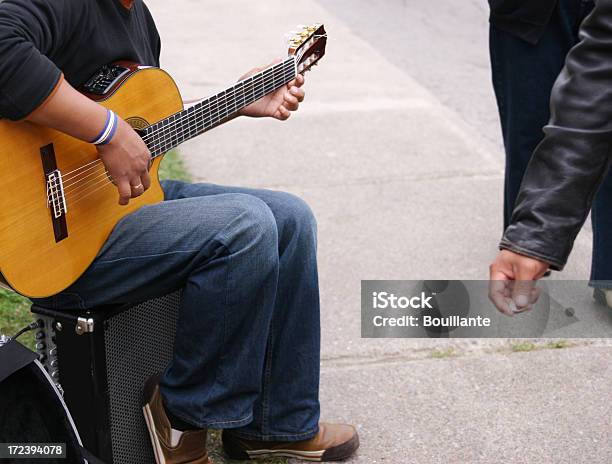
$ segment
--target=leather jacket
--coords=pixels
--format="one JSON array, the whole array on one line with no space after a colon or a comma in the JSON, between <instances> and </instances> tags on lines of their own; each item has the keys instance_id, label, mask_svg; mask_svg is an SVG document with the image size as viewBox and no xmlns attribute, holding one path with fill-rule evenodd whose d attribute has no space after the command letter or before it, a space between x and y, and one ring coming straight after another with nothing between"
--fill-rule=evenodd
<instances>
[{"instance_id":1,"label":"leather jacket","mask_svg":"<svg viewBox=\"0 0 612 464\"><path fill-rule=\"evenodd\" d=\"M547 262L552 269L561 270L565 265L576 237L587 217L595 194L610 166L612 153L612 0L598 0L593 11L584 21L580 30L580 41L569 53L565 65L554 86L551 97L551 120L544 129L545 137L535 150L525 175L510 224L503 236L500 247Z\"/></svg>"}]
</instances>

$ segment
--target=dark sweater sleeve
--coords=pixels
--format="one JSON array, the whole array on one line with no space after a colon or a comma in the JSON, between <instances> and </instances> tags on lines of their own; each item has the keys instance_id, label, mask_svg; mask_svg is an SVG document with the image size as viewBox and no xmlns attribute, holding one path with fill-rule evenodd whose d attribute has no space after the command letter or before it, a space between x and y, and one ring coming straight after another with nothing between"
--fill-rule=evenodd
<instances>
[{"instance_id":1,"label":"dark sweater sleeve","mask_svg":"<svg viewBox=\"0 0 612 464\"><path fill-rule=\"evenodd\" d=\"M85 8L86 0L4 0L0 5L0 116L13 120L18 120L27 116L49 96L61 78L61 71L48 57L55 51L59 50L70 38Z\"/></svg>"},{"instance_id":2,"label":"dark sweater sleeve","mask_svg":"<svg viewBox=\"0 0 612 464\"><path fill-rule=\"evenodd\" d=\"M565 67L555 83L551 98L551 121L545 128L545 137L534 152L523 181L511 222L501 241L501 247L548 262L555 269L563 269L572 248L575 238L586 219L599 186L610 167L612 144L612 0L597 1L594 10L583 23L580 30L580 41L568 54Z\"/></svg>"}]
</instances>

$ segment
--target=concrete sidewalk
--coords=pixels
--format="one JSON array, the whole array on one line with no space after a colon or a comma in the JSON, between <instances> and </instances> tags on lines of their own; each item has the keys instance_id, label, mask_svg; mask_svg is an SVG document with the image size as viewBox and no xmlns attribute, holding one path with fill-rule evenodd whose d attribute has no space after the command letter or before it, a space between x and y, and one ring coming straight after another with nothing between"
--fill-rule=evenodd
<instances>
[{"instance_id":1,"label":"concrete sidewalk","mask_svg":"<svg viewBox=\"0 0 612 464\"><path fill-rule=\"evenodd\" d=\"M478 355L458 358L416 360L412 361L383 359L372 362L362 362L338 365L331 363L324 365L322 393L325 414L334 413L334 418L356 423L361 431L362 447L358 457L350 463L415 463L424 464L469 463L473 464L512 463L547 464L612 463L612 449L610 443L610 420L612 409L609 401L612 376L609 348L574 348L523 353Z\"/></svg>"},{"instance_id":2,"label":"concrete sidewalk","mask_svg":"<svg viewBox=\"0 0 612 464\"><path fill-rule=\"evenodd\" d=\"M601 345L510 354L510 341L365 340L360 338L360 279L484 279L495 252L501 224L502 157L499 144L424 86L391 57L402 52L402 43L368 40L368 34L341 14L340 1L288 3L274 0L264 2L232 1L180 2L148 1L163 38L162 66L175 77L186 99L203 97L225 87L250 68L284 54L283 35L298 23L325 21L330 38L327 57L307 78L307 102L287 123L264 120L237 120L185 145L181 151L195 179L209 182L289 190L305 198L318 217L323 336L322 406L324 419L358 423L363 437L362 451L352 462L423 463L508 463L611 462L609 398L612 392L611 347ZM468 14L477 38L459 34L448 39L452 46L481 47L483 51L472 60L486 59L486 15ZM589 232L578 240L576 253L563 278L587 279ZM474 102L481 113L491 113L492 102ZM361 1L355 1L352 16L360 16ZM475 92L475 99L493 98L489 92Z\"/></svg>"}]
</instances>

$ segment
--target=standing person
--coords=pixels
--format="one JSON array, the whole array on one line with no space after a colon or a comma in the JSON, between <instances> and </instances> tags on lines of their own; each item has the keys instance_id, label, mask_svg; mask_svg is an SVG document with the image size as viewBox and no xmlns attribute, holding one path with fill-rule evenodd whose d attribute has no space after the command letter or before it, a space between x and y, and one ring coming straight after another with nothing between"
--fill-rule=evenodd
<instances>
[{"instance_id":1,"label":"standing person","mask_svg":"<svg viewBox=\"0 0 612 464\"><path fill-rule=\"evenodd\" d=\"M568 52L579 41L579 26L594 7L593 0L489 0L491 8L490 51L493 83L499 111L506 156L504 196L504 229L508 228L525 171L535 149L545 136L542 129L550 119L550 96L553 85L563 66ZM595 289L595 298L612 306L612 292L606 291L612 287L612 215L606 212L612 211L612 176L607 176L594 202L592 211L593 247L591 274L591 284Z\"/></svg>"},{"instance_id":2,"label":"standing person","mask_svg":"<svg viewBox=\"0 0 612 464\"><path fill-rule=\"evenodd\" d=\"M612 0L598 0L592 11L580 26L580 42L568 53L565 65L554 85L551 95L551 119L544 129L545 136L534 152L525 174L511 219L500 243L501 251L490 267L491 297L500 311L512 313L507 296L511 286L514 303L517 307L528 307L538 292L532 292L533 281L542 277L547 269L562 270L572 249L575 238L587 217L597 194L597 206L612 200L609 189L609 175L612 158ZM608 208L598 213L612 218L612 209ZM513 281L521 281L520 285L513 285Z\"/></svg>"},{"instance_id":3,"label":"standing person","mask_svg":"<svg viewBox=\"0 0 612 464\"><path fill-rule=\"evenodd\" d=\"M283 192L171 181L162 183L166 201L143 207L121 220L88 270L65 291L39 303L61 310L142 301L182 287L182 299L173 360L162 376L151 378L145 388L146 416L158 464L208 464L206 444L207 428L224 429L223 444L230 457L238 459L278 454L312 461L337 460L349 457L359 445L357 431L350 425L319 424L320 315L316 251L316 222L310 208L299 198ZM141 137L127 123L75 90L102 66L120 59L158 67L161 43L153 18L142 0L6 0L0 3L0 116L12 120L23 120L49 127L85 141L95 141L103 134L106 144L97 145L99 156L117 187L120 205L140 196L151 185L148 168L151 155ZM304 98L302 75L292 82L245 108L240 115L286 120Z\"/></svg>"}]
</instances>

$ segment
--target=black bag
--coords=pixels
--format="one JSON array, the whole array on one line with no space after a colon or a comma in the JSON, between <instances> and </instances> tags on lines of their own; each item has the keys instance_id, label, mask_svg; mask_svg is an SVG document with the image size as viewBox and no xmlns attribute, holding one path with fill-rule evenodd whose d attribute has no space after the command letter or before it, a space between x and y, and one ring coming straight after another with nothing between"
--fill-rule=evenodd
<instances>
[{"instance_id":1,"label":"black bag","mask_svg":"<svg viewBox=\"0 0 612 464\"><path fill-rule=\"evenodd\" d=\"M13 339L4 345L0 339L0 443L66 443L66 458L59 459L25 459L13 460L17 464L22 464L28 462L58 464L103 464L82 447L82 443L70 414L56 385L38 360L38 356ZM10 458L7 462L14 462Z\"/></svg>"}]
</instances>

